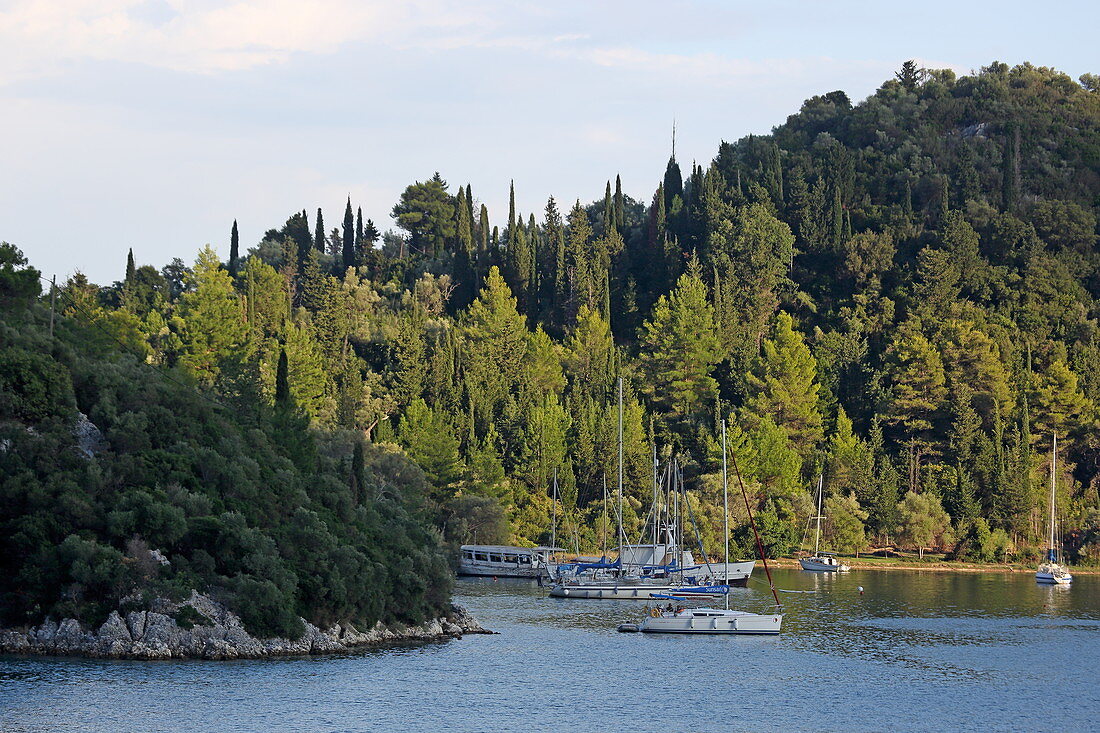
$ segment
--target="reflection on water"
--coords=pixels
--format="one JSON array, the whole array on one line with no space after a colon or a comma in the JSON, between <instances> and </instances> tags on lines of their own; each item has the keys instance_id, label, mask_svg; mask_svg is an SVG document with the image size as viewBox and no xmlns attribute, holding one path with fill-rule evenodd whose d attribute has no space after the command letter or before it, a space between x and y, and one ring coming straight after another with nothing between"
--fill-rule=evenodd
<instances>
[{"instance_id":1,"label":"reflection on water","mask_svg":"<svg viewBox=\"0 0 1100 733\"><path fill-rule=\"evenodd\" d=\"M1100 689L1087 658L1100 646L1100 578L1079 577L1071 588L1035 585L1032 574L855 571L841 575L778 569L774 574L785 606L784 630L776 637L688 637L616 633L617 624L642 618L644 603L552 598L530 581L461 580L456 597L500 635L323 658L218 663L195 661L153 663L14 658L0 659L0 731L230 730L259 731L287 728L328 731L408 730L476 731L609 730L1074 730L1091 728L1100 703ZM773 603L767 584L756 582L730 594L732 607L763 611ZM1053 684L1064 705L1047 705Z\"/></svg>"}]
</instances>

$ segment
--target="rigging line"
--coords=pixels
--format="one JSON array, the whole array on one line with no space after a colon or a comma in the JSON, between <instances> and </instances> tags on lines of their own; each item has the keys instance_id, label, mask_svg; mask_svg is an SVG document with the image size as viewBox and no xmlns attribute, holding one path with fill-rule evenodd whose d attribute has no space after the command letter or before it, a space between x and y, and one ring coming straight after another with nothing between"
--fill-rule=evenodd
<instances>
[{"instance_id":1,"label":"rigging line","mask_svg":"<svg viewBox=\"0 0 1100 733\"><path fill-rule=\"evenodd\" d=\"M91 314L68 293L61 289L55 289L70 302L73 308L83 314L85 318L85 325L92 326L119 345L124 353L133 357L138 357L127 344L102 326ZM138 363L146 367L164 379L191 391L202 399L222 409L230 409L226 405L207 395L196 386L177 379L143 359L138 359ZM38 277L45 282L52 282L39 273Z\"/></svg>"},{"instance_id":2,"label":"rigging line","mask_svg":"<svg viewBox=\"0 0 1100 733\"><path fill-rule=\"evenodd\" d=\"M781 608L782 605L777 594L763 548L763 546L755 523L745 487L739 469L735 452L730 451L729 456L731 460L738 483L740 487L754 534L758 552L764 565L765 570L771 590L776 601L776 605Z\"/></svg>"},{"instance_id":3,"label":"rigging line","mask_svg":"<svg viewBox=\"0 0 1100 733\"><path fill-rule=\"evenodd\" d=\"M704 562L712 578L716 578L716 574L713 570L710 560L705 551L703 544L699 527L694 517L694 515L685 487L684 494L684 502L688 510L688 518L692 525L700 551L704 559ZM681 567L681 572L684 570Z\"/></svg>"}]
</instances>

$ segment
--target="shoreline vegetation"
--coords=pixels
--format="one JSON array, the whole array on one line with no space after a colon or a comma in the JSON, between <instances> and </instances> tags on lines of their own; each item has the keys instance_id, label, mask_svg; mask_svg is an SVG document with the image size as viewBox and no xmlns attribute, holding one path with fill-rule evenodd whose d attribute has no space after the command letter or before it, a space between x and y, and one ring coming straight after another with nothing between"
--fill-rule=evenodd
<instances>
[{"instance_id":1,"label":"shoreline vegetation","mask_svg":"<svg viewBox=\"0 0 1100 733\"><path fill-rule=\"evenodd\" d=\"M964 76L907 63L868 97L855 103L840 89L811 98L769 134L720 143L712 160L683 168L673 154L659 180L628 182L643 198L627 196L617 175L585 193L583 182L538 213L517 211L513 185L507 211L490 212L468 184L453 186L439 173L394 192L393 230L381 232L350 199L338 201L343 220L303 207L250 244L226 220L227 258L207 244L190 265L177 257L160 267L120 253L118 282L97 285L78 271L62 282L33 268L16 245L0 240L0 628L38 628L47 617L98 630L129 597L128 612L155 614L154 599L182 600L195 588L224 604L254 638L300 639L312 629L425 624L448 613L453 576L448 557L461 544L546 545L554 516L576 551L607 547L612 535L639 537L647 521L658 464L682 467L683 506L702 548L717 549L728 532L732 553L752 557L756 543L745 506L723 517L719 423L729 423L728 449L768 557L791 556L810 517L823 513L821 544L847 556L866 548L929 548L961 561L1034 560L1053 550L1074 566L1100 563L1100 78L1088 73L1076 81L1051 68L996 63ZM119 236L155 242L159 232L134 232L121 216ZM821 481L825 497L818 512L807 489Z\"/></svg>"},{"instance_id":2,"label":"shoreline vegetation","mask_svg":"<svg viewBox=\"0 0 1100 733\"><path fill-rule=\"evenodd\" d=\"M931 558L922 559L904 557L888 558L838 556L853 569L864 570L925 570L949 572L997 572L1035 574L1035 564L1019 563L986 563L950 560ZM796 569L800 567L797 559L784 557L768 560L769 564L779 567ZM1100 567L1089 566L1085 567L1070 567L1070 572L1076 576L1100 576Z\"/></svg>"}]
</instances>

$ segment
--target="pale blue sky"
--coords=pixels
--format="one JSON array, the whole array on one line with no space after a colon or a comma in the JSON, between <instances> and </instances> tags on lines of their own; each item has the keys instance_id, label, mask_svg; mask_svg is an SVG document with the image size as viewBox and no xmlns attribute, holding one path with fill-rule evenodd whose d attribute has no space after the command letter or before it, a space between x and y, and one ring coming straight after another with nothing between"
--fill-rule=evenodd
<instances>
[{"instance_id":1,"label":"pale blue sky","mask_svg":"<svg viewBox=\"0 0 1100 733\"><path fill-rule=\"evenodd\" d=\"M63 278L78 268L102 284L122 277L127 247L133 247L138 264L164 265L174 255L191 262L200 246L210 242L226 257L231 221L238 218L244 248L296 210L324 207L327 229L339 223L347 194L384 229L392 224L387 214L405 185L438 171L452 184L471 182L475 197L488 205L494 224L506 217L508 181L514 177L519 209L539 215L549 194L564 202L601 196L605 181L620 172L626 193L648 200L668 161L671 120L677 118L677 156L683 162L712 159L720 140L767 132L812 95L842 88L855 100L865 98L908 58L963 73L995 61L1053 66L1072 75L1099 71L1100 3L820 2L441 2L142 0L0 1L0 237L19 246L39 269Z\"/></svg>"}]
</instances>

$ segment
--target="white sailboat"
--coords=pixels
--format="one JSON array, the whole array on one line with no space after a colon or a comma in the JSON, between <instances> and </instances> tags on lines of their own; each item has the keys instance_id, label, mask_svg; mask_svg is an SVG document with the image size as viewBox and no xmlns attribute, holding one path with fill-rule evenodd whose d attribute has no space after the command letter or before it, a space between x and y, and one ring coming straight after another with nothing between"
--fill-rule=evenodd
<instances>
[{"instance_id":1,"label":"white sailboat","mask_svg":"<svg viewBox=\"0 0 1100 733\"><path fill-rule=\"evenodd\" d=\"M721 609L709 608L680 608L666 613L656 609L637 626L636 630L647 633L705 634L776 634L780 632L783 616L781 606L771 578L763 549L740 474L734 458L734 465L756 539L757 548L767 574L776 603L774 613L762 614L730 609L728 591L725 596L725 607ZM725 559L725 567L729 568L728 483L726 464L727 454L725 420L722 424ZM633 625L624 625L621 630L635 630L628 627ZM683 600L683 596L674 596L678 600Z\"/></svg>"},{"instance_id":2,"label":"white sailboat","mask_svg":"<svg viewBox=\"0 0 1100 733\"><path fill-rule=\"evenodd\" d=\"M825 518L822 513L823 497L823 473L819 478L819 482L817 494L817 515L813 518L816 522L814 552L812 556L805 558L799 558L799 563L803 570L825 572L846 572L850 570L849 566L841 563L834 553L823 552L819 550L821 530L821 521Z\"/></svg>"},{"instance_id":3,"label":"white sailboat","mask_svg":"<svg viewBox=\"0 0 1100 733\"><path fill-rule=\"evenodd\" d=\"M721 568L717 563L698 563L691 551L682 547L681 522L676 518L662 527L657 515L657 483L655 467L653 531L652 544L627 544L622 518L623 484L622 400L623 385L621 377L618 381L619 420L619 456L617 496L618 556L612 563L606 556L595 562L561 564L554 568L549 595L553 597L581 599L649 600L670 594L699 598L713 598L727 593L729 585L746 586L756 561L729 563L728 558ZM673 462L667 474L670 484L675 484L677 471Z\"/></svg>"},{"instance_id":4,"label":"white sailboat","mask_svg":"<svg viewBox=\"0 0 1100 733\"><path fill-rule=\"evenodd\" d=\"M1036 574L1037 583L1067 585L1072 582L1072 576L1069 572L1058 560L1058 552L1055 542L1055 498L1056 476L1057 446L1057 435L1054 434L1052 452L1049 507L1049 539L1047 560L1039 565Z\"/></svg>"}]
</instances>

